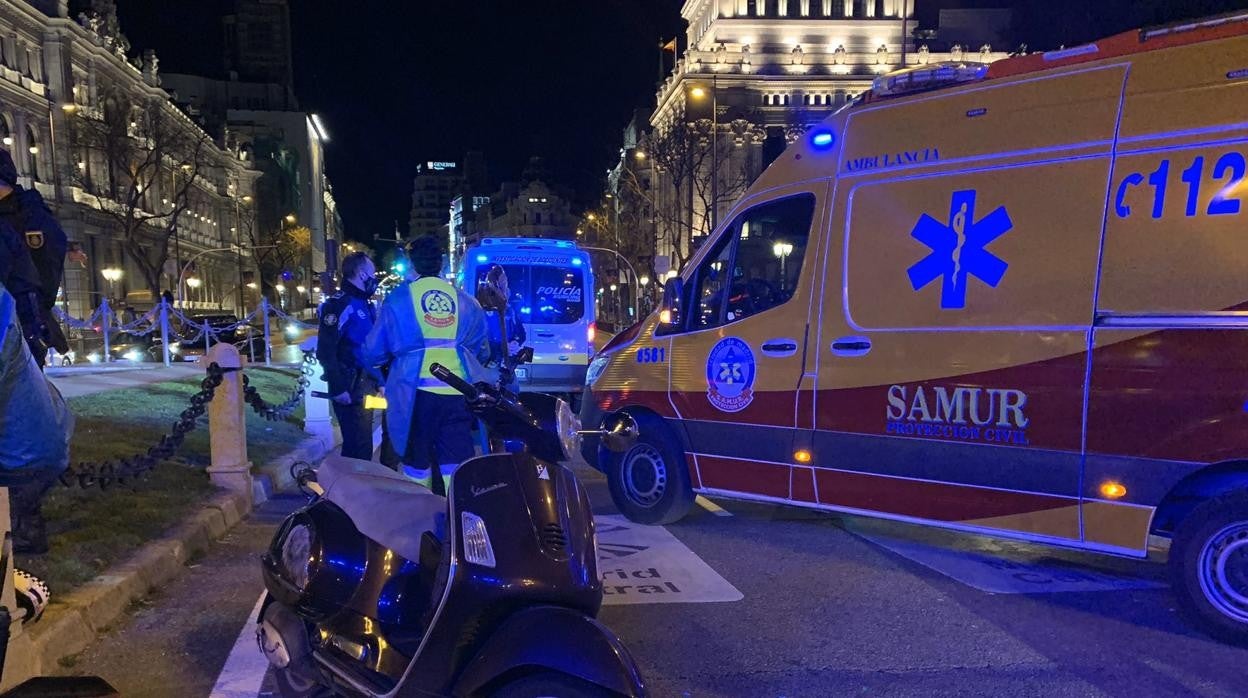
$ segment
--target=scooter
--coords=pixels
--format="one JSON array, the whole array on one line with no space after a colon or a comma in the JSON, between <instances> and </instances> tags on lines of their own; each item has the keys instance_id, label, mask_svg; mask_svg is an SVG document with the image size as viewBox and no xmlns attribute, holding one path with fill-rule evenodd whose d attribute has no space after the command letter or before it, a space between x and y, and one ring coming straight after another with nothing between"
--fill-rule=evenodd
<instances>
[{"instance_id":1,"label":"scooter","mask_svg":"<svg viewBox=\"0 0 1248 698\"><path fill-rule=\"evenodd\" d=\"M647 690L636 665L617 635L595 619L603 599L590 501L571 471L560 463L576 452L577 424L566 402L537 393L520 398L489 384L470 385L435 363L433 374L465 395L471 410L510 451L478 456L462 464L452 476L446 499L377 463L330 457L316 473L315 482L302 478L318 497L283 521L261 563L268 593L258 618L257 638L282 696L506 696L510 698L644 696ZM609 448L628 449L637 439L637 423L625 413L611 415L598 433Z\"/></svg>"}]
</instances>

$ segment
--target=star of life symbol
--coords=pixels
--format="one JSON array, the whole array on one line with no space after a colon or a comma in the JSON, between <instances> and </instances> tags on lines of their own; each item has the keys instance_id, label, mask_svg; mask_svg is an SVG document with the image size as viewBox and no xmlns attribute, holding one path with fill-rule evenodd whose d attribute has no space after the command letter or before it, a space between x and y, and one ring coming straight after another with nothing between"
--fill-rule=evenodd
<instances>
[{"instance_id":1,"label":"star of life symbol","mask_svg":"<svg viewBox=\"0 0 1248 698\"><path fill-rule=\"evenodd\" d=\"M1013 228L1013 224L1004 206L1000 206L976 222L974 217L977 192L972 189L952 193L948 225L926 214L922 214L910 236L932 249L931 253L908 269L909 278L913 289L917 291L939 278L942 282L941 297L941 309L960 309L966 306L967 276L973 276L994 289L1001 281L1009 264L984 248Z\"/></svg>"}]
</instances>

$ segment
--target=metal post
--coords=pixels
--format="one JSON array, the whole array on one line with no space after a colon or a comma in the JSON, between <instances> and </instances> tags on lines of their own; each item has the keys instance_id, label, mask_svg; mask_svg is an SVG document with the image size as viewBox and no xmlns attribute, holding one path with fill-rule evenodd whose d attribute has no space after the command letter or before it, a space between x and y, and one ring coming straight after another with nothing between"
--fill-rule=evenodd
<instances>
[{"instance_id":1,"label":"metal post","mask_svg":"<svg viewBox=\"0 0 1248 698\"><path fill-rule=\"evenodd\" d=\"M163 362L165 367L169 367L171 363L169 341L169 302L162 298L160 305L160 317L162 346Z\"/></svg>"},{"instance_id":2,"label":"metal post","mask_svg":"<svg viewBox=\"0 0 1248 698\"><path fill-rule=\"evenodd\" d=\"M252 328L248 320L247 331L247 337L249 356L249 360L251 363L255 363L254 348L254 343L252 340Z\"/></svg>"},{"instance_id":3,"label":"metal post","mask_svg":"<svg viewBox=\"0 0 1248 698\"><path fill-rule=\"evenodd\" d=\"M261 304L263 319L264 340L265 366L271 366L270 324L269 313L269 305L266 297L262 297Z\"/></svg>"},{"instance_id":4,"label":"metal post","mask_svg":"<svg viewBox=\"0 0 1248 698\"><path fill-rule=\"evenodd\" d=\"M713 74L712 79L712 176L711 186L712 190L711 197L711 232L714 232L717 222L718 196L718 158L717 137L718 133L717 92L717 74Z\"/></svg>"},{"instance_id":5,"label":"metal post","mask_svg":"<svg viewBox=\"0 0 1248 698\"><path fill-rule=\"evenodd\" d=\"M205 351L206 353L211 349L210 340L210 329L209 325L208 320L205 319L202 330L204 337Z\"/></svg>"},{"instance_id":6,"label":"metal post","mask_svg":"<svg viewBox=\"0 0 1248 698\"><path fill-rule=\"evenodd\" d=\"M108 364L111 360L111 345L110 340L111 318L111 311L108 303L108 299L104 299L102 303L102 328L104 351L102 362Z\"/></svg>"}]
</instances>

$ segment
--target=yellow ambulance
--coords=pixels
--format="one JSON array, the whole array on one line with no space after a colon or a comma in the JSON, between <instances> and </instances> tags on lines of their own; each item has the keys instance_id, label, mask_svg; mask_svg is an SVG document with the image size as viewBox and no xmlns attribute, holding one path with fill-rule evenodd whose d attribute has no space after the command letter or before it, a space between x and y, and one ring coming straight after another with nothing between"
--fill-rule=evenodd
<instances>
[{"instance_id":1,"label":"yellow ambulance","mask_svg":"<svg viewBox=\"0 0 1248 698\"><path fill-rule=\"evenodd\" d=\"M668 523L686 514L696 492L883 517L1141 558L1153 542L1168 538L1175 588L1184 608L1207 632L1227 640L1248 643L1248 182L1248 14L1122 34L1078 48L1011 58L986 66L932 64L881 77L865 97L830 117L782 154L745 195L668 291L662 310L615 338L590 365L581 421L592 427L609 411L627 410L641 423L642 440L626 454L611 454L587 440L584 455L607 474L615 504L635 522Z\"/></svg>"}]
</instances>

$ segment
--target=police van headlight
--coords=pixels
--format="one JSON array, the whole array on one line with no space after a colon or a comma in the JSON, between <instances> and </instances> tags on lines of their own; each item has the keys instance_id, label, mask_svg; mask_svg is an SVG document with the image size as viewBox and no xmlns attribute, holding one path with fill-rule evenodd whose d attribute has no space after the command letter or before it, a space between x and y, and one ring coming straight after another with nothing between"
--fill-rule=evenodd
<instances>
[{"instance_id":1,"label":"police van headlight","mask_svg":"<svg viewBox=\"0 0 1248 698\"><path fill-rule=\"evenodd\" d=\"M484 521L477 515L464 511L461 515L464 554L465 560L471 563L491 568L495 567L496 560Z\"/></svg>"},{"instance_id":2,"label":"police van headlight","mask_svg":"<svg viewBox=\"0 0 1248 698\"><path fill-rule=\"evenodd\" d=\"M608 364L610 359L608 355L600 354L591 360L587 368L586 377L586 386L592 386L604 371Z\"/></svg>"}]
</instances>

